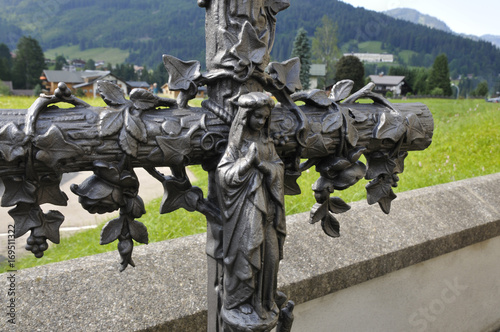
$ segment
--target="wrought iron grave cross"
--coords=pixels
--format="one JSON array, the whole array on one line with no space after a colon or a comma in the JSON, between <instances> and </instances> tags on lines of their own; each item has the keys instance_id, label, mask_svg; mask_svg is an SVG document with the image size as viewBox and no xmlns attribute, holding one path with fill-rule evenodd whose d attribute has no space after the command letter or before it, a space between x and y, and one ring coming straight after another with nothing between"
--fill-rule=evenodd
<instances>
[{"instance_id":1,"label":"wrought iron grave cross","mask_svg":"<svg viewBox=\"0 0 500 332\"><path fill-rule=\"evenodd\" d=\"M162 58L170 75L169 89L181 91L177 100L162 98L140 89L132 90L129 99L124 98L120 88L108 81L99 82L99 92L108 107L92 107L74 96L64 83L60 83L54 95L41 95L28 110L0 110L0 176L6 188L1 201L2 206L15 207L8 212L14 218L16 238L30 232L26 247L39 258L47 248L47 240L59 244L59 228L65 217L57 211L44 212L40 206L45 203L65 206L68 198L58 187L63 173L90 170L95 174L79 185L73 185L71 189L85 209L92 213L104 213L120 210L120 215L106 224L101 231L101 245L118 240L122 270L132 264L133 240L148 243L147 228L136 219L145 213L143 200L137 195L139 184L133 168L142 167L163 184L165 190L160 213L167 213L182 208L203 213L207 220L208 296L208 331L269 331L276 326L278 332L291 331L293 303L277 290L277 276L286 236L284 196L301 193L296 181L302 172L314 166L320 175L313 188L317 202L312 208L310 223L320 222L325 234L334 237L339 236L339 224L334 214L347 211L350 207L338 197L329 197L336 190L344 190L364 177L372 181L366 186L369 204L378 203L384 212L389 213L391 202L396 197L391 188L396 186L408 151L422 150L430 146L433 130L432 116L426 106L418 103L393 105L383 97L372 92L373 83L351 95L352 81L338 81L329 97L321 90L302 91L299 79L300 61L296 58L280 63L270 63L270 52L274 42L276 15L289 6L289 0L198 0L198 5L206 9L207 72L202 73L198 61L182 61L166 54ZM209 187L205 198L201 189L191 186L184 167L200 163L208 173ZM186 104L204 84L208 89L208 97L199 109ZM165 176L155 169L161 166L170 166L173 175ZM63 102L73 104L74 108L62 109L54 105ZM370 104L356 103L361 97L373 100ZM367 165L358 160L365 155Z\"/></svg>"}]
</instances>

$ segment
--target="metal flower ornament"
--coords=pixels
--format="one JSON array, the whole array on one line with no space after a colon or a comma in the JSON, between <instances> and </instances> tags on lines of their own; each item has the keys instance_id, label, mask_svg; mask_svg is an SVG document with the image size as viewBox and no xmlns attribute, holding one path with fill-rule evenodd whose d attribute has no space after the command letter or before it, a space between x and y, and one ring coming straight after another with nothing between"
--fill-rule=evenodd
<instances>
[{"instance_id":1,"label":"metal flower ornament","mask_svg":"<svg viewBox=\"0 0 500 332\"><path fill-rule=\"evenodd\" d=\"M30 232L26 248L40 258L48 246L47 241L60 242L59 228L65 217L58 211L42 211L42 204L66 205L68 197L59 189L62 173L91 170L95 173L82 183L73 185L71 189L87 212L101 214L119 210L119 216L106 224L101 231L101 245L118 240L122 271L129 265L133 265L133 241L148 243L147 226L136 220L145 213L144 203L138 195L139 182L133 168L143 167L162 185L165 191L159 213L168 213L180 208L203 213L207 219L208 299L208 331L291 331L294 303L278 290L277 278L281 259L286 255L286 227L284 196L302 192L296 181L304 171L314 167L320 176L312 188L317 202L312 208L309 223L319 223L328 236L339 237L341 228L339 214L351 209L343 200L331 195L353 185L363 178L371 180L366 187L369 205L377 203L385 213L389 213L397 184L408 152L427 148L432 142L433 118L424 104L393 104L373 91L373 83L352 94L352 80L337 82L330 95L320 90L302 91L299 78L300 62L297 58L270 64L277 14L289 6L287 0L198 0L198 4L206 10L207 70L203 73L199 62L181 60L166 54L162 58L170 75L169 88L180 91L178 99L161 98L144 90L133 90L127 100L118 86L108 81L99 81L99 92L108 107L92 107L74 96L63 82L52 96L41 95L28 110L0 110L0 176L6 188L0 204L13 208L9 212L15 221L16 238ZM185 166L200 164L208 172L209 186L207 194L190 184ZM194 97L199 87L207 85L208 97L200 107L190 107L187 102ZM162 175L156 167L171 167L171 176ZM56 105L62 102L73 104L74 108L62 109ZM373 103L358 103L358 99L370 99ZM362 155L367 159L366 165L359 160Z\"/></svg>"}]
</instances>

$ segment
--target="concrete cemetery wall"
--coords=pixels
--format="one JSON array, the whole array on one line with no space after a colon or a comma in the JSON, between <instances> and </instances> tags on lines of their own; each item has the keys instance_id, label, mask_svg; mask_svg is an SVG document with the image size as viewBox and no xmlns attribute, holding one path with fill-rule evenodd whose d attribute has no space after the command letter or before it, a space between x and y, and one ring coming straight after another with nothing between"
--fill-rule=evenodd
<instances>
[{"instance_id":1,"label":"concrete cemetery wall","mask_svg":"<svg viewBox=\"0 0 500 332\"><path fill-rule=\"evenodd\" d=\"M500 173L492 175L401 193L393 203L392 212L387 216L376 206L369 206L364 202L353 203L351 211L339 216L342 237L333 240L322 233L321 226L308 224L308 213L289 217L285 257L280 270L280 286L297 304L294 331L490 331L500 328L500 270L498 262L500 247ZM18 331L54 330L117 331L141 330L152 331L206 331L206 258L204 254L205 234L134 248L134 259L137 266L118 273L119 255L115 252L92 256L16 272L16 326ZM5 315L0 322L0 330L5 330ZM9 275L3 273L0 278L5 281Z\"/></svg>"}]
</instances>

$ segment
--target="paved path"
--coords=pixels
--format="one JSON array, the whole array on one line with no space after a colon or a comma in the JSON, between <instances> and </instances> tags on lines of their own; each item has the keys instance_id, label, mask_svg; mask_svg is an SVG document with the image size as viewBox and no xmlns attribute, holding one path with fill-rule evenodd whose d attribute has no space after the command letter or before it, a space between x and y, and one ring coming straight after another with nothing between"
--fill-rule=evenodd
<instances>
[{"instance_id":1,"label":"paved path","mask_svg":"<svg viewBox=\"0 0 500 332\"><path fill-rule=\"evenodd\" d=\"M70 189L71 184L81 184L85 179L94 173L90 172L84 172L64 174L61 186L62 191L66 193L69 199L67 206L56 206L48 204L41 205L44 211L53 210L59 211L66 217L60 229L62 237L70 235L77 231L95 227L102 222L110 219L113 214L107 214L101 215L88 213L78 202L78 196L72 193ZM143 168L136 168L135 171L139 179L139 194L145 202L163 196L163 187L161 183L150 175ZM9 224L13 224L13 220L8 212L11 208L0 207L0 262L5 258L7 250L7 232ZM28 252L24 250L29 231L26 235L16 240L16 257ZM170 174L170 168L159 168L158 170L166 175ZM0 196L3 196L4 187L0 181ZM188 171L189 177L193 180L194 176Z\"/></svg>"}]
</instances>

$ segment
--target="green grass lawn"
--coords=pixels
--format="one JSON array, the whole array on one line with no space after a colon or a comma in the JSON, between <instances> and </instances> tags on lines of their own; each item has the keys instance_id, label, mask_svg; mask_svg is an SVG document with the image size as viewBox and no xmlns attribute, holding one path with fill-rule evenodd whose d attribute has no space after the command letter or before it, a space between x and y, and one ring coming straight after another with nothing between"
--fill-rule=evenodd
<instances>
[{"instance_id":1,"label":"green grass lawn","mask_svg":"<svg viewBox=\"0 0 500 332\"><path fill-rule=\"evenodd\" d=\"M405 101L408 102L421 102L427 105L433 114L435 123L433 143L426 151L411 152L405 161L405 171L400 176L399 186L394 191L399 192L500 172L500 104L487 103L482 100L457 100L428 99ZM204 217L198 213L190 213L184 210L165 215L159 215L160 198L146 204L147 214L140 219L149 229L150 242L154 242L204 232L206 228ZM99 243L100 227L81 232L69 238L63 238L61 244L51 247L42 259L36 259L30 255L19 260L16 264L19 269L93 254L107 251L116 250L116 242L102 247ZM317 173L313 169L303 174L298 181L303 193L298 196L286 196L287 214L291 214L308 211L315 202L311 186L318 177ZM333 193L348 202L357 201L366 198L365 186L368 181L364 180L344 191ZM207 183L206 174L200 167L190 167L198 180L193 184L201 187L206 194ZM21 104L19 100L11 104L0 96L0 108L25 108L29 106L4 106ZM6 270L0 268L0 273Z\"/></svg>"},{"instance_id":2,"label":"green grass lawn","mask_svg":"<svg viewBox=\"0 0 500 332\"><path fill-rule=\"evenodd\" d=\"M409 62L410 64L410 60L413 55L418 55L418 53L410 50L403 50L398 53L398 55L401 61L400 62L408 64Z\"/></svg>"},{"instance_id":3,"label":"green grass lawn","mask_svg":"<svg viewBox=\"0 0 500 332\"><path fill-rule=\"evenodd\" d=\"M382 42L378 41L365 41L367 42L362 42L358 44L358 53L382 53L386 52L386 51L382 49Z\"/></svg>"}]
</instances>

